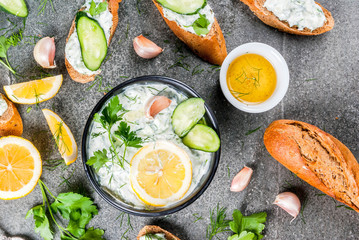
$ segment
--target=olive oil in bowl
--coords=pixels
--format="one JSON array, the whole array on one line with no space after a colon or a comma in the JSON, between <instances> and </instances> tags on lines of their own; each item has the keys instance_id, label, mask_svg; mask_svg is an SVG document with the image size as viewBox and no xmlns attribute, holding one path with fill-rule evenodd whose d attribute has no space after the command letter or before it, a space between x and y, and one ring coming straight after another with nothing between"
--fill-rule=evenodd
<instances>
[{"instance_id":1,"label":"olive oil in bowl","mask_svg":"<svg viewBox=\"0 0 359 240\"><path fill-rule=\"evenodd\" d=\"M226 78L228 88L233 97L239 101L248 104L258 104L263 102L267 100L273 93L276 87L277 83L277 75L275 70L271 63L264 57L260 55L251 53L247 53L240 56L235 59L229 66Z\"/></svg>"}]
</instances>

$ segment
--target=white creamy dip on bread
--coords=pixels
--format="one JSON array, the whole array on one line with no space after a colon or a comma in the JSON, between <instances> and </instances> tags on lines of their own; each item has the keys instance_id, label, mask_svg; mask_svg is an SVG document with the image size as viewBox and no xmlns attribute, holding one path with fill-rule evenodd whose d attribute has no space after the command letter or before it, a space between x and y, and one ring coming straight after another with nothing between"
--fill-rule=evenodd
<instances>
[{"instance_id":1,"label":"white creamy dip on bread","mask_svg":"<svg viewBox=\"0 0 359 240\"><path fill-rule=\"evenodd\" d=\"M180 137L175 134L171 122L171 116L177 105L187 99L183 93L165 84L136 84L126 87L125 90L117 95L120 103L127 112L123 117L132 131L135 131L137 136L143 139L142 146L161 140L168 141L183 149L188 155L192 164L192 183L186 194L183 198L193 193L201 180L209 170L213 156L212 153L191 149L184 145ZM149 208L137 196L131 187L130 178L131 160L136 153L141 149L128 146L125 158L124 168L109 161L97 172L98 179L103 188L110 193L128 204L140 209ZM99 122L93 121L90 126L87 153L89 158L93 156L95 151L107 149L109 159L110 157L110 148L111 144L107 134L100 134L105 131ZM161 96L165 96L171 100L170 106L164 109L153 118L155 119L150 119L145 116L145 106L148 100L156 95ZM119 121L112 127L113 131L118 128ZM117 148L120 152L123 151L123 145ZM103 108L109 103L110 99L103 107Z\"/></svg>"},{"instance_id":2,"label":"white creamy dip on bread","mask_svg":"<svg viewBox=\"0 0 359 240\"><path fill-rule=\"evenodd\" d=\"M102 70L93 71L89 70L85 65L82 58L81 49L77 34L76 27L74 31L70 37L66 45L65 50L66 58L75 70L82 74L88 75L99 74ZM107 6L107 10L97 15L91 16L88 12L87 15L91 18L96 19L104 31L108 43L110 35L110 30L113 24L112 19L113 17ZM88 11L90 7L91 0L87 0L85 4L84 4L82 8L86 8L82 11ZM97 4L104 2L101 0L93 0Z\"/></svg>"},{"instance_id":3,"label":"white creamy dip on bread","mask_svg":"<svg viewBox=\"0 0 359 240\"><path fill-rule=\"evenodd\" d=\"M265 0L264 7L266 8L279 18L282 21L287 21L290 27L297 26L299 31L305 29L303 28L307 28L312 31L323 26L326 21L326 18L321 7L312 0Z\"/></svg>"},{"instance_id":4,"label":"white creamy dip on bread","mask_svg":"<svg viewBox=\"0 0 359 240\"><path fill-rule=\"evenodd\" d=\"M205 7L200 10L197 14L189 15L185 15L177 13L171 10L164 7L162 7L164 15L167 19L171 21L175 21L179 26L185 30L194 34L196 34L192 26L193 24L200 16L199 14L205 15L207 19L208 19L210 23L207 28L210 31L214 22L215 17L214 16L213 10L211 8L208 3L207 3ZM206 35L202 35L200 36L204 36Z\"/></svg>"},{"instance_id":5,"label":"white creamy dip on bread","mask_svg":"<svg viewBox=\"0 0 359 240\"><path fill-rule=\"evenodd\" d=\"M166 240L165 235L166 234L161 233L157 233L155 234L147 234L143 236L141 236L139 240Z\"/></svg>"},{"instance_id":6,"label":"white creamy dip on bread","mask_svg":"<svg viewBox=\"0 0 359 240\"><path fill-rule=\"evenodd\" d=\"M8 107L8 105L5 99L4 100L2 96L0 96L0 117L7 111Z\"/></svg>"}]
</instances>

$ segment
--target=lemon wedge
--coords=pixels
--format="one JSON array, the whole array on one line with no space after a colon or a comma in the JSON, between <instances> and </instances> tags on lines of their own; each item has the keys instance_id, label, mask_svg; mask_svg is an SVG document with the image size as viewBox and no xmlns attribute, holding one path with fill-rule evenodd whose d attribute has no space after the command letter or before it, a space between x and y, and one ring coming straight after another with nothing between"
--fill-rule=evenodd
<instances>
[{"instance_id":1,"label":"lemon wedge","mask_svg":"<svg viewBox=\"0 0 359 240\"><path fill-rule=\"evenodd\" d=\"M64 122L57 114L52 111L48 109L41 109L45 117L51 132L52 133L60 153L62 157L65 161L66 165L73 163L77 158L78 150L76 142L72 133L69 128Z\"/></svg>"},{"instance_id":2,"label":"lemon wedge","mask_svg":"<svg viewBox=\"0 0 359 240\"><path fill-rule=\"evenodd\" d=\"M156 141L158 142L148 144L140 149L134 156L131 161L130 178L131 185L133 190L139 198L145 203L152 206L164 206L180 199L187 193L192 181L192 164L188 155L184 150L173 143L166 141Z\"/></svg>"},{"instance_id":3,"label":"lemon wedge","mask_svg":"<svg viewBox=\"0 0 359 240\"><path fill-rule=\"evenodd\" d=\"M58 75L56 76L50 77L38 80L31 81L27 82L4 86L4 90L9 99L13 102L21 104L37 104L50 99L54 97L57 93L62 85L63 79L63 75Z\"/></svg>"},{"instance_id":4,"label":"lemon wedge","mask_svg":"<svg viewBox=\"0 0 359 240\"><path fill-rule=\"evenodd\" d=\"M7 200L20 198L25 196L31 192L37 184L42 172L42 163L40 154L34 145L29 141L20 137L10 136L8 137L4 137L0 139L0 199Z\"/></svg>"}]
</instances>

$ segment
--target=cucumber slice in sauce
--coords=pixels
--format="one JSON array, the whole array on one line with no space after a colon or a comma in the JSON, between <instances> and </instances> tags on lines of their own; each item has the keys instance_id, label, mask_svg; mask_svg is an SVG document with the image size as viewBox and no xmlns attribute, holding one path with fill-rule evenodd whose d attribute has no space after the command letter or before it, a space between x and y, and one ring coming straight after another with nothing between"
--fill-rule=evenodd
<instances>
[{"instance_id":1,"label":"cucumber slice in sauce","mask_svg":"<svg viewBox=\"0 0 359 240\"><path fill-rule=\"evenodd\" d=\"M4 9L7 12L16 16L23 17L27 17L28 15L28 10L26 4L24 0L0 0L0 8Z\"/></svg>"},{"instance_id":2,"label":"cucumber slice in sauce","mask_svg":"<svg viewBox=\"0 0 359 240\"><path fill-rule=\"evenodd\" d=\"M180 14L189 15L196 14L200 10L206 6L207 2L206 0L158 0L156 1L162 5L162 6L175 12Z\"/></svg>"},{"instance_id":3,"label":"cucumber slice in sauce","mask_svg":"<svg viewBox=\"0 0 359 240\"><path fill-rule=\"evenodd\" d=\"M189 98L178 105L174 111L172 115L172 125L176 134L181 137L185 136L199 120L203 117L205 113L204 100L200 98Z\"/></svg>"},{"instance_id":4,"label":"cucumber slice in sauce","mask_svg":"<svg viewBox=\"0 0 359 240\"><path fill-rule=\"evenodd\" d=\"M220 145L220 140L216 132L211 128L205 125L200 124L196 124L182 140L185 145L191 148L208 152L215 152L219 149Z\"/></svg>"},{"instance_id":5,"label":"cucumber slice in sauce","mask_svg":"<svg viewBox=\"0 0 359 240\"><path fill-rule=\"evenodd\" d=\"M84 63L87 68L92 71L95 71L99 69L106 56L107 52L107 40L104 31L100 25L96 20L91 18L83 11L78 11L76 18L76 28L81 48L81 52Z\"/></svg>"}]
</instances>

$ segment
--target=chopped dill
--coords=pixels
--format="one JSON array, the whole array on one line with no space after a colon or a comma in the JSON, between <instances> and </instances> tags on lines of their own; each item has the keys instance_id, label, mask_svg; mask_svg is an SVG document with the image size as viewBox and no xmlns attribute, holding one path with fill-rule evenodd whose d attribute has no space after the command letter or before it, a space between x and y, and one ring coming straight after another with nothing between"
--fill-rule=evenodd
<instances>
[{"instance_id":1,"label":"chopped dill","mask_svg":"<svg viewBox=\"0 0 359 240\"><path fill-rule=\"evenodd\" d=\"M198 65L194 67L192 71L192 76L199 74L201 74L204 70L205 69L200 69L200 65Z\"/></svg>"},{"instance_id":2,"label":"chopped dill","mask_svg":"<svg viewBox=\"0 0 359 240\"><path fill-rule=\"evenodd\" d=\"M246 133L244 134L247 136L259 130L262 126L257 127L256 129L250 130Z\"/></svg>"},{"instance_id":3,"label":"chopped dill","mask_svg":"<svg viewBox=\"0 0 359 240\"><path fill-rule=\"evenodd\" d=\"M126 39L128 39L129 31L130 26L128 23L127 26L125 34Z\"/></svg>"},{"instance_id":4,"label":"chopped dill","mask_svg":"<svg viewBox=\"0 0 359 240\"><path fill-rule=\"evenodd\" d=\"M170 43L170 41L168 40L163 40L164 43Z\"/></svg>"},{"instance_id":5,"label":"chopped dill","mask_svg":"<svg viewBox=\"0 0 359 240\"><path fill-rule=\"evenodd\" d=\"M136 8L139 15L141 15L142 12L141 11L139 5L141 1L142 0L136 0Z\"/></svg>"},{"instance_id":6,"label":"chopped dill","mask_svg":"<svg viewBox=\"0 0 359 240\"><path fill-rule=\"evenodd\" d=\"M37 17L38 16L44 12L46 8L48 2L50 2L51 7L53 12L56 12L54 8L54 6L52 0L41 0L40 4L38 8L38 13Z\"/></svg>"},{"instance_id":7,"label":"chopped dill","mask_svg":"<svg viewBox=\"0 0 359 240\"><path fill-rule=\"evenodd\" d=\"M32 107L28 107L26 111L28 114L32 109Z\"/></svg>"},{"instance_id":8,"label":"chopped dill","mask_svg":"<svg viewBox=\"0 0 359 240\"><path fill-rule=\"evenodd\" d=\"M304 199L300 212L302 222L305 224L306 224L306 223L304 215L304 211L308 201L308 198L307 198L305 199Z\"/></svg>"},{"instance_id":9,"label":"chopped dill","mask_svg":"<svg viewBox=\"0 0 359 240\"><path fill-rule=\"evenodd\" d=\"M310 79L305 79L306 82L309 82L317 80L319 79L315 78L308 78Z\"/></svg>"},{"instance_id":10,"label":"chopped dill","mask_svg":"<svg viewBox=\"0 0 359 240\"><path fill-rule=\"evenodd\" d=\"M95 79L92 84L88 87L87 86L86 91L88 91L95 87L94 86L98 85L97 89L96 90L97 92L102 93L106 93L110 91L113 87L109 85L103 86L103 76L99 75L98 74L95 78Z\"/></svg>"},{"instance_id":11,"label":"chopped dill","mask_svg":"<svg viewBox=\"0 0 359 240\"><path fill-rule=\"evenodd\" d=\"M138 95L137 95L132 98L128 96L124 93L124 95L128 100L132 102L136 102L138 97Z\"/></svg>"},{"instance_id":12,"label":"chopped dill","mask_svg":"<svg viewBox=\"0 0 359 240\"><path fill-rule=\"evenodd\" d=\"M57 186L59 187L63 185L64 184L66 184L70 189L72 186L72 185L69 181L73 176L75 169L75 167L72 172L68 178L66 178L63 176L61 176L61 177L63 181Z\"/></svg>"},{"instance_id":13,"label":"chopped dill","mask_svg":"<svg viewBox=\"0 0 359 240\"><path fill-rule=\"evenodd\" d=\"M192 214L195 219L194 222L195 223L200 220L203 220L203 217L197 213L194 213Z\"/></svg>"},{"instance_id":14,"label":"chopped dill","mask_svg":"<svg viewBox=\"0 0 359 240\"><path fill-rule=\"evenodd\" d=\"M214 66L210 66L210 69L213 71L217 72L221 70L221 66L217 65L212 65Z\"/></svg>"},{"instance_id":15,"label":"chopped dill","mask_svg":"<svg viewBox=\"0 0 359 240\"><path fill-rule=\"evenodd\" d=\"M250 92L244 93L232 90L230 90L230 91L235 98L237 98L237 99L250 94Z\"/></svg>"},{"instance_id":16,"label":"chopped dill","mask_svg":"<svg viewBox=\"0 0 359 240\"><path fill-rule=\"evenodd\" d=\"M64 131L63 133L64 128L63 126L64 122L62 120L60 123L59 122L55 128L56 129L53 136L55 140L56 144L57 145L61 155L65 154L67 150L68 151L69 151L69 147L67 145L64 141L63 135L64 137Z\"/></svg>"},{"instance_id":17,"label":"chopped dill","mask_svg":"<svg viewBox=\"0 0 359 240\"><path fill-rule=\"evenodd\" d=\"M49 171L53 171L57 169L59 166L64 165L66 164L64 163L63 159L45 159L44 161L45 163L43 164L43 168L49 170Z\"/></svg>"},{"instance_id":18,"label":"chopped dill","mask_svg":"<svg viewBox=\"0 0 359 240\"><path fill-rule=\"evenodd\" d=\"M354 211L355 210L345 205L337 205L336 208L340 208L344 207L346 209Z\"/></svg>"},{"instance_id":19,"label":"chopped dill","mask_svg":"<svg viewBox=\"0 0 359 240\"><path fill-rule=\"evenodd\" d=\"M35 105L37 109L39 106L39 104L41 100L40 97L44 94L40 93L37 93L37 91L34 87L34 91L35 101L36 102Z\"/></svg>"},{"instance_id":20,"label":"chopped dill","mask_svg":"<svg viewBox=\"0 0 359 240\"><path fill-rule=\"evenodd\" d=\"M187 63L183 61L183 60L187 58L189 56L185 56L181 54L179 58L177 58L175 63L168 68L169 69L176 67L180 67L186 70L186 71L190 71L189 69L190 65Z\"/></svg>"},{"instance_id":21,"label":"chopped dill","mask_svg":"<svg viewBox=\"0 0 359 240\"><path fill-rule=\"evenodd\" d=\"M230 170L229 166L227 166L228 177L230 180Z\"/></svg>"},{"instance_id":22,"label":"chopped dill","mask_svg":"<svg viewBox=\"0 0 359 240\"><path fill-rule=\"evenodd\" d=\"M207 228L206 235L206 239L210 240L215 236L220 233L224 232L229 231L228 226L229 228L229 220L226 220L226 213L227 209L224 207L219 208L219 204L218 203L215 209L210 210L210 223Z\"/></svg>"},{"instance_id":23,"label":"chopped dill","mask_svg":"<svg viewBox=\"0 0 359 240\"><path fill-rule=\"evenodd\" d=\"M106 133L107 132L99 132L97 133L92 133L91 136L93 139L98 137Z\"/></svg>"}]
</instances>

